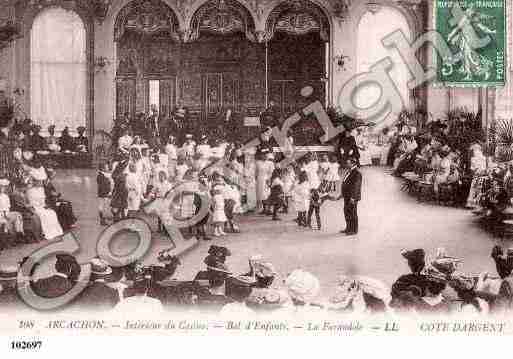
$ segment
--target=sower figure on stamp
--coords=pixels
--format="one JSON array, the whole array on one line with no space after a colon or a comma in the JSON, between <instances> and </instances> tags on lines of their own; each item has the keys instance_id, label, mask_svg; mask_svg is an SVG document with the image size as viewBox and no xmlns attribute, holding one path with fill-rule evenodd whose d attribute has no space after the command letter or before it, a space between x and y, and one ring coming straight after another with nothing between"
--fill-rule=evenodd
<instances>
[{"instance_id":1,"label":"sower figure on stamp","mask_svg":"<svg viewBox=\"0 0 513 359\"><path fill-rule=\"evenodd\" d=\"M340 232L344 233L348 236L354 235L358 233L358 222L357 205L361 198L362 175L357 168L357 160L351 157L347 159L346 166L348 170L343 179L342 186L342 196L344 200L344 214L346 222L346 228Z\"/></svg>"}]
</instances>

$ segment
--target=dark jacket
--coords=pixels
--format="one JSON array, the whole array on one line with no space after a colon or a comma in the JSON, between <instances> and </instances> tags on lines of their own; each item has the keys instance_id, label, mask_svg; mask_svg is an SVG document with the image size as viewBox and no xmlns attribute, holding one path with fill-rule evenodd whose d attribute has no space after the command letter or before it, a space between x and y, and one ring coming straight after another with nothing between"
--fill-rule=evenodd
<instances>
[{"instance_id":1,"label":"dark jacket","mask_svg":"<svg viewBox=\"0 0 513 359\"><path fill-rule=\"evenodd\" d=\"M342 183L342 194L345 199L353 199L357 201L361 201L361 196L362 176L360 172L355 168L353 168L348 176Z\"/></svg>"},{"instance_id":2,"label":"dark jacket","mask_svg":"<svg viewBox=\"0 0 513 359\"><path fill-rule=\"evenodd\" d=\"M339 161L343 166L346 160L351 157L358 159L360 158L359 150L354 137L352 136L346 137L344 133L341 133L336 148L337 156L339 157ZM341 150L345 151L342 155Z\"/></svg>"},{"instance_id":3,"label":"dark jacket","mask_svg":"<svg viewBox=\"0 0 513 359\"><path fill-rule=\"evenodd\" d=\"M111 186L112 188L111 182L103 173L99 172L97 176L98 196L100 198L104 198L108 197L112 190Z\"/></svg>"},{"instance_id":4,"label":"dark jacket","mask_svg":"<svg viewBox=\"0 0 513 359\"><path fill-rule=\"evenodd\" d=\"M120 301L118 292L114 289L108 286L102 282L94 282L86 288L83 291L77 298L74 303L77 307L82 308L93 308L96 310L108 310L114 308Z\"/></svg>"},{"instance_id":5,"label":"dark jacket","mask_svg":"<svg viewBox=\"0 0 513 359\"><path fill-rule=\"evenodd\" d=\"M38 280L32 283L32 288L39 296L47 298L54 298L59 297L63 295L67 292L74 286L74 282L67 278L61 276L55 275L51 277Z\"/></svg>"},{"instance_id":6,"label":"dark jacket","mask_svg":"<svg viewBox=\"0 0 513 359\"><path fill-rule=\"evenodd\" d=\"M87 137L83 135L82 135L75 138L74 143L75 148L78 148L78 146L84 146L88 151L89 147L89 142Z\"/></svg>"},{"instance_id":7,"label":"dark jacket","mask_svg":"<svg viewBox=\"0 0 513 359\"><path fill-rule=\"evenodd\" d=\"M31 137L30 142L30 149L35 152L38 151L42 151L47 149L47 144L45 138L38 134L36 134Z\"/></svg>"}]
</instances>

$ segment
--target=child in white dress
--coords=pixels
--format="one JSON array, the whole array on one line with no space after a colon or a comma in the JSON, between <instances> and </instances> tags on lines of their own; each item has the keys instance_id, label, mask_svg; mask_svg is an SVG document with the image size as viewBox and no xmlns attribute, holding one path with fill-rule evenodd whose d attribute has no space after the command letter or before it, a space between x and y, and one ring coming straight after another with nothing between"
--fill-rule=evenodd
<instances>
[{"instance_id":1,"label":"child in white dress","mask_svg":"<svg viewBox=\"0 0 513 359\"><path fill-rule=\"evenodd\" d=\"M326 193L335 192L337 187L337 183L340 181L340 177L339 172L340 166L338 162L337 157L334 153L330 157L329 168L328 172L326 176L327 187L326 188Z\"/></svg>"},{"instance_id":2,"label":"child in white dress","mask_svg":"<svg viewBox=\"0 0 513 359\"><path fill-rule=\"evenodd\" d=\"M224 231L224 226L227 220L225 213L225 199L223 193L223 185L219 182L212 188L212 221L214 228L214 236L217 237L227 235Z\"/></svg>"},{"instance_id":3,"label":"child in white dress","mask_svg":"<svg viewBox=\"0 0 513 359\"><path fill-rule=\"evenodd\" d=\"M319 187L320 192L327 192L328 183L327 178L327 177L329 170L330 164L328 160L328 156L326 154L322 154L320 158L319 165L319 178L321 182L320 189Z\"/></svg>"},{"instance_id":4,"label":"child in white dress","mask_svg":"<svg viewBox=\"0 0 513 359\"><path fill-rule=\"evenodd\" d=\"M296 177L294 168L290 165L291 166L286 167L283 174L283 185L284 199L285 197L284 204L284 213L288 213L289 206L291 202L292 198L294 185L296 180Z\"/></svg>"}]
</instances>

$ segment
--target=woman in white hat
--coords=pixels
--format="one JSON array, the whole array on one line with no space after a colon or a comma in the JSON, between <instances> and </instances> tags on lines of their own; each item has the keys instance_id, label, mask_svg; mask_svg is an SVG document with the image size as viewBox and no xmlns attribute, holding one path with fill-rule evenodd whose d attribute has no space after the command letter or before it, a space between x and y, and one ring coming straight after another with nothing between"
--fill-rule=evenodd
<instances>
[{"instance_id":1,"label":"woman in white hat","mask_svg":"<svg viewBox=\"0 0 513 359\"><path fill-rule=\"evenodd\" d=\"M63 234L63 231L57 217L56 212L50 209L46 208L46 197L43 185L43 183L47 178L46 172L42 166L38 168L36 165L30 173L33 180L31 185L26 192L26 197L29 204L33 209L34 213L39 217L41 224L44 239L50 240Z\"/></svg>"},{"instance_id":2,"label":"woman in white hat","mask_svg":"<svg viewBox=\"0 0 513 359\"><path fill-rule=\"evenodd\" d=\"M284 308L283 313L288 313L294 315L302 315L319 313L321 307L315 304L315 300L318 298L320 291L320 283L317 277L310 273L301 269L296 269L285 279L284 283L287 290L288 294L292 300L293 307Z\"/></svg>"}]
</instances>

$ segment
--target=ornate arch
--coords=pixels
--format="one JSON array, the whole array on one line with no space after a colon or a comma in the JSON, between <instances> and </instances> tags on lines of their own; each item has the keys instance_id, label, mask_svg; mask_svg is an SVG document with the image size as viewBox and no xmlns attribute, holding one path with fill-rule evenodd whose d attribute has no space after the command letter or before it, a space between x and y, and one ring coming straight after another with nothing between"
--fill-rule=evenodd
<instances>
[{"instance_id":1,"label":"ornate arch","mask_svg":"<svg viewBox=\"0 0 513 359\"><path fill-rule=\"evenodd\" d=\"M330 22L328 16L321 7L309 0L286 0L275 6L269 14L266 21L264 34L259 34L259 41L268 41L273 38L275 32L280 31L295 35L301 35L314 32L318 32L323 41L328 42L330 35Z\"/></svg>"},{"instance_id":2,"label":"ornate arch","mask_svg":"<svg viewBox=\"0 0 513 359\"><path fill-rule=\"evenodd\" d=\"M118 13L115 20L114 29L114 41L119 41L126 32L134 32L144 36L152 36L156 35L168 37L176 41L180 40L179 20L176 14L168 4L161 0L133 0L122 8Z\"/></svg>"},{"instance_id":3,"label":"ornate arch","mask_svg":"<svg viewBox=\"0 0 513 359\"><path fill-rule=\"evenodd\" d=\"M192 16L190 28L184 39L186 41L194 41L199 38L201 32L206 32L225 35L240 32L244 33L247 38L251 41L255 41L255 22L249 10L242 4L235 0L209 0L199 7Z\"/></svg>"}]
</instances>

